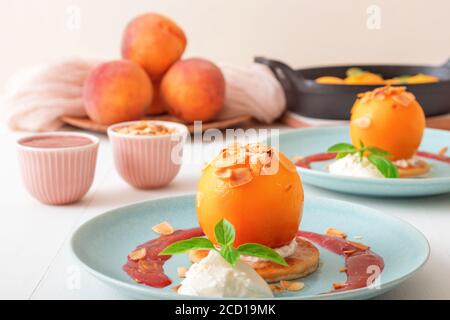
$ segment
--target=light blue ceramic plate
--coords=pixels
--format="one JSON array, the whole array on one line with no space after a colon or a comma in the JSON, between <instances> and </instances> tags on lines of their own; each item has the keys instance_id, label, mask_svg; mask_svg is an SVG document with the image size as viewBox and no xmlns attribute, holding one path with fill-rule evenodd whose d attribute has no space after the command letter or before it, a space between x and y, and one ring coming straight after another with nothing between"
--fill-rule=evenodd
<instances>
[{"instance_id":1,"label":"light blue ceramic plate","mask_svg":"<svg viewBox=\"0 0 450 320\"><path fill-rule=\"evenodd\" d=\"M320 198L306 198L301 229L323 233L330 225L347 232L350 240L356 236L364 237L359 241L371 246L372 250L382 256L385 262L385 269L381 275L379 289L364 288L345 292L323 294L331 289L332 283L345 281L345 274L338 272L344 262L342 257L320 248L321 260L320 267L314 274L302 279L306 286L302 291L282 294L276 297L282 299L366 299L380 294L392 288L413 275L427 260L429 253L428 242L422 234L409 224L398 219L366 207L345 202ZM156 237L150 228L161 221L167 221L176 228L190 228L198 226L195 209L195 195L166 198L136 204L110 211L83 224L74 234L71 240L71 248L76 258L89 272L126 295L142 299L177 299L190 297L177 295L170 288L158 289L137 284L121 270L127 258L127 254L140 244ZM180 266L189 266L187 255L178 255L169 260L165 266L165 271L173 281L173 285L180 283L176 269Z\"/></svg>"},{"instance_id":2,"label":"light blue ceramic plate","mask_svg":"<svg viewBox=\"0 0 450 320\"><path fill-rule=\"evenodd\" d=\"M426 178L400 179L384 179L351 177L328 174L326 167L331 161L318 162L311 165L312 169L298 168L303 182L316 186L340 192L372 196L395 197L409 197L441 194L450 192L450 165L439 161L425 159L433 166ZM334 144L342 142L350 142L349 133L349 127L315 128L295 130L279 135L279 147L288 157L303 156L324 152ZM436 129L426 129L421 145L419 150L436 153L443 147L450 146L450 132ZM271 140L274 145L276 140Z\"/></svg>"}]
</instances>

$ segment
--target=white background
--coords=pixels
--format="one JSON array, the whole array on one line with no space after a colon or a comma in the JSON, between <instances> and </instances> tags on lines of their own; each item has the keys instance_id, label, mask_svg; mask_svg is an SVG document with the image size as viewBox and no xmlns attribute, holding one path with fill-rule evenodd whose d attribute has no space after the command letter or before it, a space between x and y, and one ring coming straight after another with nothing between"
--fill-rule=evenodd
<instances>
[{"instance_id":1,"label":"white background","mask_svg":"<svg viewBox=\"0 0 450 320\"><path fill-rule=\"evenodd\" d=\"M104 59L114 59L120 56L121 34L128 21L137 15L149 11L157 11L173 18L184 30L188 38L187 56L202 56L220 62L249 63L256 54L277 58L296 66L319 65L335 63L351 63L376 62L440 64L450 57L449 33L450 29L450 1L443 0L216 0L0 0L0 37L1 41L0 66L0 87L10 74L18 68L39 62L70 56L80 56ZM381 29L367 29L367 8L372 5L378 5L381 11ZM80 28L67 28L72 5L81 9Z\"/></svg>"}]
</instances>

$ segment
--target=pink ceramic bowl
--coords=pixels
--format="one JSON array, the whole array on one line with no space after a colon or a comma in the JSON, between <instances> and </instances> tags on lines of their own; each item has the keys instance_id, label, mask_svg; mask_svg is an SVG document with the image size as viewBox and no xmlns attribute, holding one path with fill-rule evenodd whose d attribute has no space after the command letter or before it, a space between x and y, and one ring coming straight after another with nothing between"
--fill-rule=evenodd
<instances>
[{"instance_id":1,"label":"pink ceramic bowl","mask_svg":"<svg viewBox=\"0 0 450 320\"><path fill-rule=\"evenodd\" d=\"M175 133L164 135L147 136L143 135L138 136L120 133L114 130L134 124L142 121L131 121L113 125L108 128L108 134L111 144L116 168L121 177L132 186L141 189L149 189L162 187L170 183L176 176L180 170L183 148L187 136L189 132L186 126L180 123L164 121L149 121L152 123L175 129Z\"/></svg>"},{"instance_id":2,"label":"pink ceramic bowl","mask_svg":"<svg viewBox=\"0 0 450 320\"><path fill-rule=\"evenodd\" d=\"M97 155L99 143L99 139L91 135L72 132L55 132L38 134L19 139L17 145L19 163L24 184L29 193L34 197L43 203L57 205L73 203L81 199L88 191L92 184L95 172ZM36 141L42 139L49 139L54 141L59 138L66 139L63 137L68 137L68 139L77 139L84 140L83 145L73 146L48 145L44 147L42 146L30 145L30 141Z\"/></svg>"}]
</instances>

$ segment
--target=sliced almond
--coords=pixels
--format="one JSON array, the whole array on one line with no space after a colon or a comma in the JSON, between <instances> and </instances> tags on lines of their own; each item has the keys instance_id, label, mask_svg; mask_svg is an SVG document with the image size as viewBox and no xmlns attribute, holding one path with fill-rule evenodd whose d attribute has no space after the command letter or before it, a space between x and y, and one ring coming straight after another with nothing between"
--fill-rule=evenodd
<instances>
[{"instance_id":1,"label":"sliced almond","mask_svg":"<svg viewBox=\"0 0 450 320\"><path fill-rule=\"evenodd\" d=\"M346 272L347 271L347 267L341 267L339 270L339 272Z\"/></svg>"},{"instance_id":2,"label":"sliced almond","mask_svg":"<svg viewBox=\"0 0 450 320\"><path fill-rule=\"evenodd\" d=\"M222 157L224 156L219 156L213 163L214 167L219 168L228 168L233 166L236 164L236 160L234 157L228 156Z\"/></svg>"},{"instance_id":3,"label":"sliced almond","mask_svg":"<svg viewBox=\"0 0 450 320\"><path fill-rule=\"evenodd\" d=\"M370 247L361 243L352 241L348 241L348 243L349 243L355 247L361 250L366 250L370 248Z\"/></svg>"},{"instance_id":4,"label":"sliced almond","mask_svg":"<svg viewBox=\"0 0 450 320\"><path fill-rule=\"evenodd\" d=\"M409 105L413 100L410 99L407 95L403 94L398 94L400 95L394 95L393 94L392 99L395 103L405 107L409 106Z\"/></svg>"},{"instance_id":5,"label":"sliced almond","mask_svg":"<svg viewBox=\"0 0 450 320\"><path fill-rule=\"evenodd\" d=\"M250 169L246 168L234 168L236 169L232 169L232 174L230 180L229 179L231 188L232 187L236 187L241 186L248 183L252 181L253 177L252 173L251 173Z\"/></svg>"},{"instance_id":6,"label":"sliced almond","mask_svg":"<svg viewBox=\"0 0 450 320\"><path fill-rule=\"evenodd\" d=\"M294 282L282 280L281 282L280 280L280 286L284 289L290 291L299 291L303 289L304 287L304 283L302 282Z\"/></svg>"},{"instance_id":7,"label":"sliced almond","mask_svg":"<svg viewBox=\"0 0 450 320\"><path fill-rule=\"evenodd\" d=\"M186 272L189 270L185 267L178 267L177 270L178 276L181 278L185 278L186 276Z\"/></svg>"},{"instance_id":8,"label":"sliced almond","mask_svg":"<svg viewBox=\"0 0 450 320\"><path fill-rule=\"evenodd\" d=\"M272 292L276 293L280 293L284 291L284 288L280 287L282 286L278 284L270 284L269 286L272 291Z\"/></svg>"},{"instance_id":9,"label":"sliced almond","mask_svg":"<svg viewBox=\"0 0 450 320\"><path fill-rule=\"evenodd\" d=\"M268 152L268 151L272 149L268 146L263 144L256 143L252 144L247 145L247 150L251 153L255 153L260 154Z\"/></svg>"},{"instance_id":10,"label":"sliced almond","mask_svg":"<svg viewBox=\"0 0 450 320\"><path fill-rule=\"evenodd\" d=\"M261 169L262 169L262 165L259 161L255 163L253 163L251 162L249 166L250 166L250 169L253 175L256 176L260 175Z\"/></svg>"},{"instance_id":11,"label":"sliced almond","mask_svg":"<svg viewBox=\"0 0 450 320\"><path fill-rule=\"evenodd\" d=\"M346 287L346 284L344 283L333 283L333 288L336 290L341 289Z\"/></svg>"},{"instance_id":12,"label":"sliced almond","mask_svg":"<svg viewBox=\"0 0 450 320\"><path fill-rule=\"evenodd\" d=\"M360 117L351 121L351 125L352 124L362 129L366 129L370 127L372 121L370 117L366 116L361 116L363 117Z\"/></svg>"},{"instance_id":13,"label":"sliced almond","mask_svg":"<svg viewBox=\"0 0 450 320\"><path fill-rule=\"evenodd\" d=\"M181 286L181 284L179 284L177 285L172 287L171 290L175 292L176 293L178 293L178 291Z\"/></svg>"},{"instance_id":14,"label":"sliced almond","mask_svg":"<svg viewBox=\"0 0 450 320\"><path fill-rule=\"evenodd\" d=\"M147 253L145 248L141 248L136 250L135 250L128 255L129 258L134 261L142 259L146 256Z\"/></svg>"},{"instance_id":15,"label":"sliced almond","mask_svg":"<svg viewBox=\"0 0 450 320\"><path fill-rule=\"evenodd\" d=\"M343 253L344 255L348 256L356 252L356 250L354 249L350 249L352 250L344 250Z\"/></svg>"},{"instance_id":16,"label":"sliced almond","mask_svg":"<svg viewBox=\"0 0 450 320\"><path fill-rule=\"evenodd\" d=\"M151 272L157 270L158 267L157 262L153 261L145 260L146 259L142 259L138 261L138 270L142 272Z\"/></svg>"},{"instance_id":17,"label":"sliced almond","mask_svg":"<svg viewBox=\"0 0 450 320\"><path fill-rule=\"evenodd\" d=\"M446 152L447 154L448 148L449 147L445 147L441 148L438 152L438 155L441 156L445 156Z\"/></svg>"},{"instance_id":18,"label":"sliced almond","mask_svg":"<svg viewBox=\"0 0 450 320\"><path fill-rule=\"evenodd\" d=\"M333 237L336 237L344 239L347 237L346 233L342 231L335 228L329 227L326 231L326 235Z\"/></svg>"},{"instance_id":19,"label":"sliced almond","mask_svg":"<svg viewBox=\"0 0 450 320\"><path fill-rule=\"evenodd\" d=\"M169 235L173 233L174 231L173 227L167 222L165 221L152 227L152 230L157 233L163 235Z\"/></svg>"},{"instance_id":20,"label":"sliced almond","mask_svg":"<svg viewBox=\"0 0 450 320\"><path fill-rule=\"evenodd\" d=\"M232 174L232 172L230 168L221 168L223 169L218 169L214 171L214 175L221 179L225 180L230 178Z\"/></svg>"}]
</instances>

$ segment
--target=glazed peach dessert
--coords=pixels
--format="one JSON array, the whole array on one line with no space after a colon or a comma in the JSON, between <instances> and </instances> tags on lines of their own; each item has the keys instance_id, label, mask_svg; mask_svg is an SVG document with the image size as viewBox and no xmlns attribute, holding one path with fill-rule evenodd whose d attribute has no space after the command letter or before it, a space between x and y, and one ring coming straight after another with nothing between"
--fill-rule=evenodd
<instances>
[{"instance_id":1,"label":"glazed peach dessert","mask_svg":"<svg viewBox=\"0 0 450 320\"><path fill-rule=\"evenodd\" d=\"M413 94L407 91L405 87L397 87L385 86L359 95L351 111L350 133L352 144L356 146L362 145L379 148L390 154L387 156L397 167L401 177L405 177L422 175L429 171L429 166L425 161L415 158L415 154L418 149L421 142L425 127L425 116L422 108L415 98Z\"/></svg>"},{"instance_id":2,"label":"glazed peach dessert","mask_svg":"<svg viewBox=\"0 0 450 320\"><path fill-rule=\"evenodd\" d=\"M214 235L216 223L224 219L234 225L235 231L234 245L239 246L246 243L257 243L274 249L284 257L289 266L281 266L275 263L252 258L248 261L265 280L270 282L301 277L315 271L318 265L319 255L317 250L311 243L296 237L302 216L304 199L302 184L294 164L282 153L275 149L265 145L257 144L242 145L236 144L223 150L204 170L197 189L197 213L199 224L207 237L217 243ZM207 251L193 250L189 254L191 261L198 262L207 255Z\"/></svg>"},{"instance_id":3,"label":"glazed peach dessert","mask_svg":"<svg viewBox=\"0 0 450 320\"><path fill-rule=\"evenodd\" d=\"M197 194L197 212L199 223L207 236L213 240L214 226L222 219L226 219L234 225L236 230L235 245L250 242L256 242L272 247L280 247L288 244L294 238L300 224L302 215L304 198L302 184L295 167L285 155L267 146L255 144L243 146L239 145L233 145L225 149L205 168L198 185ZM282 214L279 212L282 203Z\"/></svg>"}]
</instances>

